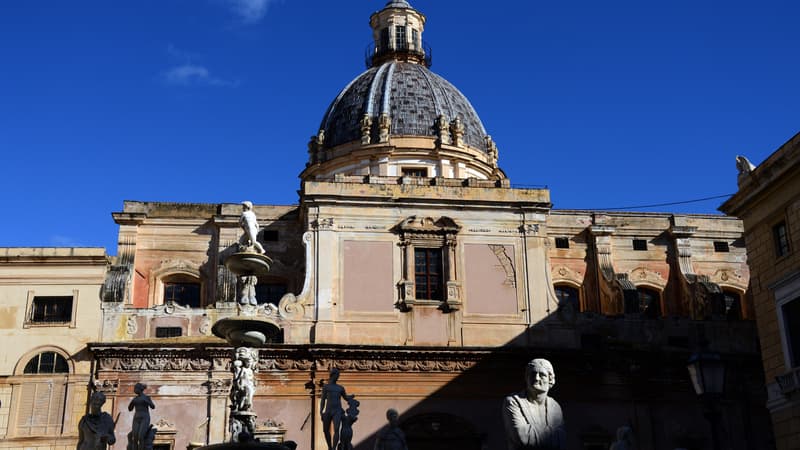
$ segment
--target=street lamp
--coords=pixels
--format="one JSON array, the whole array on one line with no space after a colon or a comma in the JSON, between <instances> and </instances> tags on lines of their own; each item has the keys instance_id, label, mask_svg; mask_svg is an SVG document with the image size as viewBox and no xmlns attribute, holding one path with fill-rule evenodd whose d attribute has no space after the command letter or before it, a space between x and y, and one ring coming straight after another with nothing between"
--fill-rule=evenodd
<instances>
[{"instance_id":1,"label":"street lamp","mask_svg":"<svg viewBox=\"0 0 800 450\"><path fill-rule=\"evenodd\" d=\"M703 349L693 354L688 361L687 367L695 392L704 402L706 407L705 416L711 425L713 450L720 450L719 437L719 420L721 415L717 407L717 402L724 392L725 376L725 366L718 353L713 352Z\"/></svg>"}]
</instances>

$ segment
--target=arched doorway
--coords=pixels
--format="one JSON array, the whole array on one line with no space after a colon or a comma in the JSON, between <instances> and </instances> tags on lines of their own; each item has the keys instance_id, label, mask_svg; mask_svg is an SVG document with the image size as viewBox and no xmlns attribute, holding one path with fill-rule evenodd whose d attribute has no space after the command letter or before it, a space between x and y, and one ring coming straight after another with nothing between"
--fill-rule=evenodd
<instances>
[{"instance_id":1,"label":"arched doorway","mask_svg":"<svg viewBox=\"0 0 800 450\"><path fill-rule=\"evenodd\" d=\"M482 450L482 437L471 423L459 417L443 413L429 413L414 416L403 422L401 426L405 434L409 449L418 450Z\"/></svg>"}]
</instances>

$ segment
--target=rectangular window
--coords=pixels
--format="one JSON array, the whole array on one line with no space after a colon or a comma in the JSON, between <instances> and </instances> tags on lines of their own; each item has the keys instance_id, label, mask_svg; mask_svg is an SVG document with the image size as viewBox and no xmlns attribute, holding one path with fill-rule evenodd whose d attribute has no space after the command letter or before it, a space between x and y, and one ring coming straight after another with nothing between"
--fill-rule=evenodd
<instances>
[{"instance_id":1,"label":"rectangular window","mask_svg":"<svg viewBox=\"0 0 800 450\"><path fill-rule=\"evenodd\" d=\"M414 248L415 264L415 281L416 299L439 300L443 300L442 277L443 270L442 257L442 248Z\"/></svg>"},{"instance_id":2,"label":"rectangular window","mask_svg":"<svg viewBox=\"0 0 800 450\"><path fill-rule=\"evenodd\" d=\"M286 284L274 283L259 283L256 287L256 297L259 304L270 303L277 306L281 299L287 292L287 288Z\"/></svg>"},{"instance_id":3,"label":"rectangular window","mask_svg":"<svg viewBox=\"0 0 800 450\"><path fill-rule=\"evenodd\" d=\"M787 352L790 363L792 367L800 367L800 297L782 305L781 310L784 322L784 329L786 334Z\"/></svg>"},{"instance_id":4,"label":"rectangular window","mask_svg":"<svg viewBox=\"0 0 800 450\"><path fill-rule=\"evenodd\" d=\"M419 50L420 48L419 38L419 34L418 30L414 29L412 29L412 49L415 50Z\"/></svg>"},{"instance_id":5,"label":"rectangular window","mask_svg":"<svg viewBox=\"0 0 800 450\"><path fill-rule=\"evenodd\" d=\"M773 237L775 246L776 256L781 257L786 255L790 252L788 232L787 227L785 222L781 222L774 226L773 227Z\"/></svg>"},{"instance_id":6,"label":"rectangular window","mask_svg":"<svg viewBox=\"0 0 800 450\"><path fill-rule=\"evenodd\" d=\"M400 169L403 177L428 177L428 172L427 168L404 167Z\"/></svg>"},{"instance_id":7,"label":"rectangular window","mask_svg":"<svg viewBox=\"0 0 800 450\"><path fill-rule=\"evenodd\" d=\"M563 249L569 249L569 238L565 237L556 237L555 240L555 244L556 248Z\"/></svg>"},{"instance_id":8,"label":"rectangular window","mask_svg":"<svg viewBox=\"0 0 800 450\"><path fill-rule=\"evenodd\" d=\"M182 327L156 327L156 338L167 338L178 337L182 336Z\"/></svg>"},{"instance_id":9,"label":"rectangular window","mask_svg":"<svg viewBox=\"0 0 800 450\"><path fill-rule=\"evenodd\" d=\"M390 36L390 32L388 28L381 29L380 45L378 49L379 53L385 52L389 50Z\"/></svg>"},{"instance_id":10,"label":"rectangular window","mask_svg":"<svg viewBox=\"0 0 800 450\"><path fill-rule=\"evenodd\" d=\"M395 49L400 50L408 50L408 44L406 34L406 26L395 26Z\"/></svg>"},{"instance_id":11,"label":"rectangular window","mask_svg":"<svg viewBox=\"0 0 800 450\"><path fill-rule=\"evenodd\" d=\"M643 239L635 239L631 242L633 242L633 250L638 251L646 251L648 248L647 241Z\"/></svg>"},{"instance_id":12,"label":"rectangular window","mask_svg":"<svg viewBox=\"0 0 800 450\"><path fill-rule=\"evenodd\" d=\"M183 306L195 308L201 308L200 293L200 284L196 283L164 283L164 303L174 303Z\"/></svg>"},{"instance_id":13,"label":"rectangular window","mask_svg":"<svg viewBox=\"0 0 800 450\"><path fill-rule=\"evenodd\" d=\"M724 252L726 253L730 251L728 242L720 241L715 241L714 244L714 251L717 252Z\"/></svg>"},{"instance_id":14,"label":"rectangular window","mask_svg":"<svg viewBox=\"0 0 800 450\"><path fill-rule=\"evenodd\" d=\"M34 296L31 314L31 323L66 323L72 321L73 296Z\"/></svg>"}]
</instances>

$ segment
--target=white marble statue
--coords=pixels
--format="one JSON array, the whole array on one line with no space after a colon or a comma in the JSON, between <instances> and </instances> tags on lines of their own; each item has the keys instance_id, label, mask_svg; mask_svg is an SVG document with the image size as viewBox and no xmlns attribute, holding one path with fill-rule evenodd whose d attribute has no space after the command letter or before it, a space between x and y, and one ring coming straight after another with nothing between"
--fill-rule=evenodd
<instances>
[{"instance_id":1,"label":"white marble statue","mask_svg":"<svg viewBox=\"0 0 800 450\"><path fill-rule=\"evenodd\" d=\"M526 367L526 390L509 396L505 398L503 410L503 417L509 450L566 450L566 437L562 412L559 404L552 398L547 395L549 391L555 384L555 376L552 364L544 359L533 359Z\"/></svg>"},{"instance_id":2,"label":"white marble statue","mask_svg":"<svg viewBox=\"0 0 800 450\"><path fill-rule=\"evenodd\" d=\"M247 412L251 411L253 403L253 397L255 390L255 367L257 355L255 350L245 347L241 347L236 350L235 359L232 366L233 376L230 397L232 410L238 412Z\"/></svg>"},{"instance_id":3,"label":"white marble statue","mask_svg":"<svg viewBox=\"0 0 800 450\"><path fill-rule=\"evenodd\" d=\"M102 411L102 407L106 400L106 396L101 392L95 392L91 397L89 403L89 412L80 419L78 426L79 432L78 437L77 450L107 450L109 445L113 445L116 441L114 430L115 428L115 422L109 414Z\"/></svg>"},{"instance_id":4,"label":"white marble statue","mask_svg":"<svg viewBox=\"0 0 800 450\"><path fill-rule=\"evenodd\" d=\"M253 210L253 203L245 200L242 204L242 213L240 219L240 225L245 233L242 239L242 244L246 247L253 247L258 253L263 254L265 253L263 246L259 243L257 239L259 228L257 218Z\"/></svg>"}]
</instances>

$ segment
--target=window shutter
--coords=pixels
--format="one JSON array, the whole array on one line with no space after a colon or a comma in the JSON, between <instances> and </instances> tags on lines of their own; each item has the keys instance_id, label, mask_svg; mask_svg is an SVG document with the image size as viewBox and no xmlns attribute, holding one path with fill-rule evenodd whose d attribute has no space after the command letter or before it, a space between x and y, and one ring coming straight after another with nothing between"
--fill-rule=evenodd
<instances>
[{"instance_id":1,"label":"window shutter","mask_svg":"<svg viewBox=\"0 0 800 450\"><path fill-rule=\"evenodd\" d=\"M60 434L63 419L65 396L65 386L62 380L51 379L21 384L20 388L19 405L17 411L17 425L16 434L20 436L45 435Z\"/></svg>"}]
</instances>

